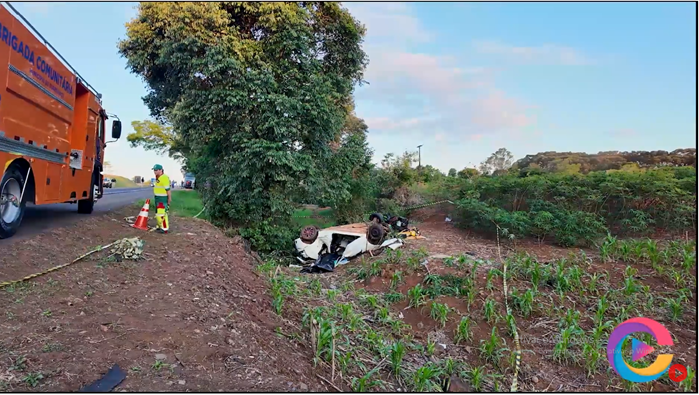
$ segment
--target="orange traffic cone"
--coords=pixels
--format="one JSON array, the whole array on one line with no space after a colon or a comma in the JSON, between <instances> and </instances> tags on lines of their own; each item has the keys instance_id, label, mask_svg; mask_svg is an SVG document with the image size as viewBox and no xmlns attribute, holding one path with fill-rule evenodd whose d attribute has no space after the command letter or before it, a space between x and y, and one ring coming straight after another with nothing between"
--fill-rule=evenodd
<instances>
[{"instance_id":1,"label":"orange traffic cone","mask_svg":"<svg viewBox=\"0 0 699 395\"><path fill-rule=\"evenodd\" d=\"M147 224L149 211L149 207L150 199L147 199L138 216L135 223L132 226L135 228L143 230L149 230Z\"/></svg>"}]
</instances>

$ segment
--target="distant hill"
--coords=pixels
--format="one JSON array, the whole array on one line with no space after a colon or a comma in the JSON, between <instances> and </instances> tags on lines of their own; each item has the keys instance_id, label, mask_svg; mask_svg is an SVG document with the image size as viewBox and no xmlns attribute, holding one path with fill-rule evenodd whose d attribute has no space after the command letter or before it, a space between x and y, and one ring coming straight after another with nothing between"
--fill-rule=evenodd
<instances>
[{"instance_id":1,"label":"distant hill","mask_svg":"<svg viewBox=\"0 0 699 395\"><path fill-rule=\"evenodd\" d=\"M133 182L133 180L121 176L104 174L105 179L106 178L117 179L116 184L112 187L115 188L131 188L149 186L146 184L137 184Z\"/></svg>"},{"instance_id":2,"label":"distant hill","mask_svg":"<svg viewBox=\"0 0 699 395\"><path fill-rule=\"evenodd\" d=\"M555 172L571 166L578 168L580 173L587 173L591 171L616 170L629 163L634 163L643 168L647 168L667 166L697 166L696 148L686 148L675 150L671 152L663 151L633 151L629 152L619 151L608 151L595 154L568 152L543 152L526 156L514 163L513 168L522 170L526 169L531 170L538 169L549 172Z\"/></svg>"}]
</instances>

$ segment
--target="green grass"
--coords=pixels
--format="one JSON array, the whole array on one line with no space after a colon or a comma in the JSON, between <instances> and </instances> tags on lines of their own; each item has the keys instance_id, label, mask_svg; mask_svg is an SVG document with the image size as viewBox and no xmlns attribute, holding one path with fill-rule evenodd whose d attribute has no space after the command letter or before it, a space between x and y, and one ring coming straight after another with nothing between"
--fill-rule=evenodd
<instances>
[{"instance_id":1,"label":"green grass","mask_svg":"<svg viewBox=\"0 0 699 395\"><path fill-rule=\"evenodd\" d=\"M333 217L333 213L332 209L317 210L313 210L306 208L296 210L292 216L294 224L300 228L309 225L315 225L323 228L336 225ZM310 216L312 215L321 217L319 218L299 218L302 217Z\"/></svg>"},{"instance_id":2,"label":"green grass","mask_svg":"<svg viewBox=\"0 0 699 395\"><path fill-rule=\"evenodd\" d=\"M130 179L120 176L104 174L104 177L107 178L116 179L116 183L112 187L116 189L119 188L133 188L138 187L149 186L149 182L148 184L137 184L135 183Z\"/></svg>"},{"instance_id":3,"label":"green grass","mask_svg":"<svg viewBox=\"0 0 699 395\"><path fill-rule=\"evenodd\" d=\"M202 210L203 206L200 193L196 191L186 190L172 190L172 204L170 212L182 217L192 217L197 214ZM333 226L335 225L332 209L318 210L306 209L296 210L293 215L293 221L299 228L308 225L316 225L322 228ZM146 199L141 199L135 203L135 207L142 207ZM314 215L321 217L319 218L297 218L304 217ZM205 219L205 212L199 218Z\"/></svg>"},{"instance_id":4,"label":"green grass","mask_svg":"<svg viewBox=\"0 0 699 395\"><path fill-rule=\"evenodd\" d=\"M198 214L203 209L203 205L200 193L196 191L186 190L172 190L172 204L170 208L170 213L182 217L192 217ZM134 204L138 207L142 207L145 202L145 199L141 199ZM205 219L205 213L202 213L199 218ZM151 200L151 208L153 206Z\"/></svg>"}]
</instances>

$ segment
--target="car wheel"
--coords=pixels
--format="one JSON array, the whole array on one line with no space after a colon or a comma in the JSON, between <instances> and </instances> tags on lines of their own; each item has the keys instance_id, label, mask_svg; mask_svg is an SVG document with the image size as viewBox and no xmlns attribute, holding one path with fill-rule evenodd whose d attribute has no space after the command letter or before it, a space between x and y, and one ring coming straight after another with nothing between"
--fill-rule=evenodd
<instances>
[{"instance_id":1,"label":"car wheel","mask_svg":"<svg viewBox=\"0 0 699 395\"><path fill-rule=\"evenodd\" d=\"M303 242L307 244L311 244L316 241L316 240L318 236L318 229L317 227L312 225L308 225L303 228L300 233L300 238Z\"/></svg>"},{"instance_id":2,"label":"car wheel","mask_svg":"<svg viewBox=\"0 0 699 395\"><path fill-rule=\"evenodd\" d=\"M24 176L18 166L11 166L5 173L0 181L0 239L8 238L14 235L19 227L24 216L26 204L26 198L23 197L21 203L19 200L24 182Z\"/></svg>"},{"instance_id":3,"label":"car wheel","mask_svg":"<svg viewBox=\"0 0 699 395\"><path fill-rule=\"evenodd\" d=\"M370 222L373 222L379 224L383 223L383 219L381 214L379 213L372 213L369 218Z\"/></svg>"},{"instance_id":4,"label":"car wheel","mask_svg":"<svg viewBox=\"0 0 699 395\"><path fill-rule=\"evenodd\" d=\"M367 241L371 244L375 245L379 245L382 241L385 236L385 232L383 227L379 224L373 223L375 224L370 225L366 232Z\"/></svg>"}]
</instances>

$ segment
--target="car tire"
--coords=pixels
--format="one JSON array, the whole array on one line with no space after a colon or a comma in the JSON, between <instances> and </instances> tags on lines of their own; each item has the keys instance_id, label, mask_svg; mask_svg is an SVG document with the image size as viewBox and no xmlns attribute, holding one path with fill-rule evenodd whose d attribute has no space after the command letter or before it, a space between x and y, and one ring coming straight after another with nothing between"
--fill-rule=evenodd
<instances>
[{"instance_id":1,"label":"car tire","mask_svg":"<svg viewBox=\"0 0 699 395\"><path fill-rule=\"evenodd\" d=\"M379 245L383 240L386 234L386 233L382 225L374 223L368 227L366 235L367 241L371 244L375 245Z\"/></svg>"},{"instance_id":2,"label":"car tire","mask_svg":"<svg viewBox=\"0 0 699 395\"><path fill-rule=\"evenodd\" d=\"M378 224L382 224L383 222L383 218L382 214L378 213L374 213L370 215L369 220L371 222L377 223Z\"/></svg>"},{"instance_id":3,"label":"car tire","mask_svg":"<svg viewBox=\"0 0 699 395\"><path fill-rule=\"evenodd\" d=\"M96 175L99 174L95 171L93 174L93 178L89 190L89 194L87 199L79 200L78 203L78 213L83 214L90 214L94 211L95 197L95 186L99 185Z\"/></svg>"},{"instance_id":4,"label":"car tire","mask_svg":"<svg viewBox=\"0 0 699 395\"><path fill-rule=\"evenodd\" d=\"M24 196L18 207L8 207L8 209L19 209L6 212L6 208L4 205L0 206L0 239L10 238L15 234L21 223L26 209L26 199ZM19 166L14 165L9 167L0 180L0 195L10 193L18 198L25 181L25 177L20 170Z\"/></svg>"},{"instance_id":5,"label":"car tire","mask_svg":"<svg viewBox=\"0 0 699 395\"><path fill-rule=\"evenodd\" d=\"M300 233L300 240L306 244L311 244L315 242L318 236L318 227L311 225L310 225L303 227Z\"/></svg>"}]
</instances>

